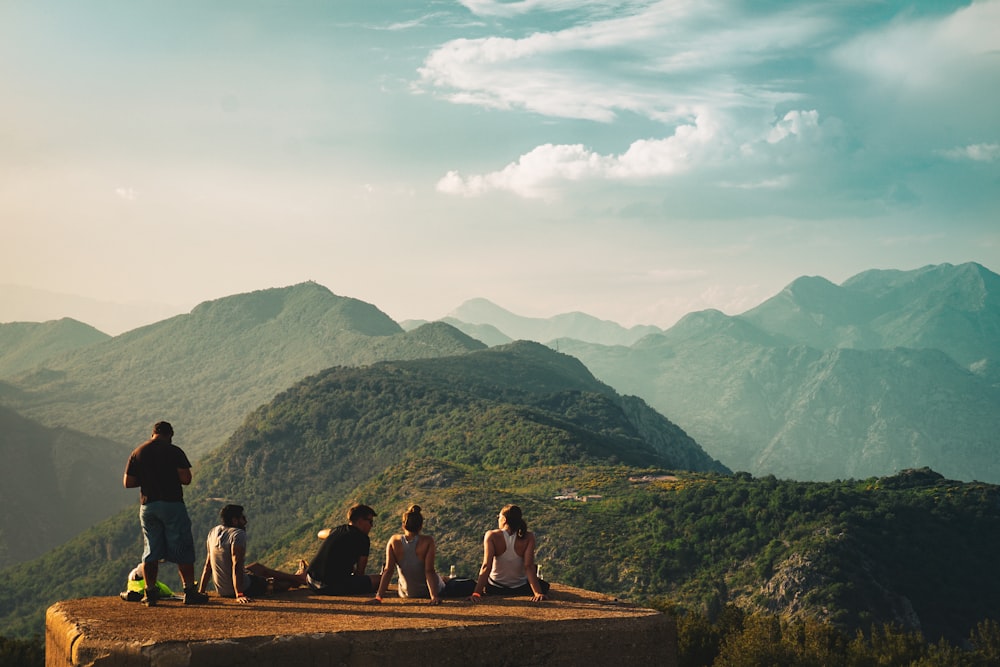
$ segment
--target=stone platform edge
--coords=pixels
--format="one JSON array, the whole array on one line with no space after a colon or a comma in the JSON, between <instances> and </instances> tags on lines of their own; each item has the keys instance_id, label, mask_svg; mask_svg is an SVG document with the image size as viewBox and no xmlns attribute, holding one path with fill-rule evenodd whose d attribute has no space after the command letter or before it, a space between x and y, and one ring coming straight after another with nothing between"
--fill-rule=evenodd
<instances>
[{"instance_id":1,"label":"stone platform edge","mask_svg":"<svg viewBox=\"0 0 1000 667\"><path fill-rule=\"evenodd\" d=\"M406 628L366 629L340 629L335 631L252 635L229 638L180 639L165 641L140 641L93 636L68 612L73 602L53 604L46 613L46 667L199 667L297 665L309 667L369 667L397 660L420 666L466 667L470 665L585 666L644 664L677 667L676 625L670 616L653 611L595 618L570 618L526 622L480 621L473 612L469 625L432 626L421 627L419 622ZM358 627L364 628L365 614L358 613Z\"/></svg>"}]
</instances>

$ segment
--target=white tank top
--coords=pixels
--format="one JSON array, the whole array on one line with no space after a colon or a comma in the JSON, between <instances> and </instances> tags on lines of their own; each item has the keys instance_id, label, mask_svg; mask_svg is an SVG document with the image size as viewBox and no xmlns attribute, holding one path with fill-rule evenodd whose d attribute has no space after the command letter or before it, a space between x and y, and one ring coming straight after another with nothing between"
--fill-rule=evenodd
<instances>
[{"instance_id":1,"label":"white tank top","mask_svg":"<svg viewBox=\"0 0 1000 667\"><path fill-rule=\"evenodd\" d=\"M506 550L501 554L494 556L493 565L489 579L491 583L509 588L517 588L527 583L523 558L516 553L514 546L516 539L516 533L512 534L502 531L503 536L506 543Z\"/></svg>"}]
</instances>

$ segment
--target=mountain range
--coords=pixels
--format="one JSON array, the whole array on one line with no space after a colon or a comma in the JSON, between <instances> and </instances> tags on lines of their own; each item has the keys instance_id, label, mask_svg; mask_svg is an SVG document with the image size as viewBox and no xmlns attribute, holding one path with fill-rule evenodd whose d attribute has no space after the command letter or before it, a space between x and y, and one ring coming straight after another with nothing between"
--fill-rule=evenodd
<instances>
[{"instance_id":1,"label":"mountain range","mask_svg":"<svg viewBox=\"0 0 1000 667\"><path fill-rule=\"evenodd\" d=\"M1000 482L1000 441L1000 276L977 264L928 266L914 271L874 270L858 274L838 286L820 277L802 277L760 306L734 317L711 309L689 314L670 329L648 335L629 345L606 345L572 335L543 342L581 359L596 376L620 392L639 396L683 427L708 453L733 469L803 480L828 480L892 474L901 469L928 466L954 479ZM498 329L517 318L496 314L491 325ZM475 313L492 313L495 309L479 307Z\"/></svg>"},{"instance_id":2,"label":"mountain range","mask_svg":"<svg viewBox=\"0 0 1000 667\"><path fill-rule=\"evenodd\" d=\"M626 344L589 341L585 329L546 342L561 352L524 341L492 348L444 321L404 330L376 308L310 283L208 301L182 315L117 336L62 348L36 344L30 334L0 352L34 355L31 368L14 365L0 375L3 417L52 441L64 426L105 436L104 445L121 446L120 462L107 462L118 482L126 451L144 438L153 420L170 418L197 465L188 500L198 536L207 531L224 501L244 502L252 520L252 557L285 568L311 553L317 528L341 522L344 509L356 500L372 501L382 513L375 544L396 529L392 517L414 500L428 507L441 561L471 573L477 564L482 533L501 504L522 503L539 535L540 558L555 580L624 596L671 599L686 608L716 613L727 604L821 619L859 630L881 621L960 638L977 619L1000 614L992 554L996 551L998 489L990 484L951 482L934 471L908 469L950 452L938 468L952 478L990 480L997 429L983 435L996 408L996 275L975 264L932 267L915 272L866 272L838 287L821 279L803 278L744 318L706 310ZM28 635L40 631L41 613L52 600L80 595L115 594L142 551L134 509L125 509L43 555L0 570L0 634ZM857 471L828 482L778 480L790 470ZM468 330L510 339L501 326L479 321ZM554 499L577 494L601 496L596 503ZM871 439L856 447L859 423ZM760 472L728 474L760 462ZM666 410L658 404L665 396L678 403Z\"/></svg>"},{"instance_id":3,"label":"mountain range","mask_svg":"<svg viewBox=\"0 0 1000 667\"><path fill-rule=\"evenodd\" d=\"M578 357L601 379L622 393L639 396L687 430L714 457L736 470L814 480L891 474L902 468L930 466L955 479L1000 481L1000 459L994 455L1000 418L1000 277L978 264L928 266L914 271L878 270L862 272L838 286L821 277L801 277L763 304L735 317L711 310L691 313L665 332L655 327L624 328L577 312L546 319L521 317L479 298L465 303L440 323L409 321L401 327L372 305L336 295L313 283L240 295L203 303L191 312L102 341L100 332L70 320L37 324L0 324L0 402L46 425L68 426L130 444L144 438L148 423L168 414L184 415L178 432L196 457L218 445L247 412L300 377L334 364L357 364L392 358L430 357L511 342L515 337L540 341Z\"/></svg>"},{"instance_id":4,"label":"mountain range","mask_svg":"<svg viewBox=\"0 0 1000 667\"><path fill-rule=\"evenodd\" d=\"M880 349L905 348L942 350L964 368L1000 356L1000 276L975 262L959 265L941 264L910 271L870 270L848 279L839 287L820 277L800 277L779 294L739 316L761 329L818 349L848 348L859 349Z\"/></svg>"},{"instance_id":5,"label":"mountain range","mask_svg":"<svg viewBox=\"0 0 1000 667\"><path fill-rule=\"evenodd\" d=\"M441 320L450 324L489 345L503 344L518 339L531 340L542 342L565 337L606 345L631 345L647 335L662 332L660 328L650 325L639 325L627 328L609 320L602 320L581 312L566 313L547 318L527 317L514 314L482 298L467 300ZM408 320L401 323L402 328L409 330L423 324L426 320Z\"/></svg>"},{"instance_id":6,"label":"mountain range","mask_svg":"<svg viewBox=\"0 0 1000 667\"><path fill-rule=\"evenodd\" d=\"M485 346L446 325L433 324L407 332L374 306L351 298L338 296L316 283L259 291L202 303L191 312L45 358L27 371L10 362L11 371L0 373L0 402L48 426L68 426L134 447L146 438L153 422L163 419L173 422L178 440L195 459L221 444L248 413L301 378L334 365L359 365L386 359L433 357L478 349ZM7 331L23 324L0 324L0 340L12 337ZM5 347L0 360L4 369L9 348Z\"/></svg>"},{"instance_id":7,"label":"mountain range","mask_svg":"<svg viewBox=\"0 0 1000 667\"><path fill-rule=\"evenodd\" d=\"M624 398L594 378L577 360L534 343L520 343L436 359L382 362L363 368L335 367L303 379L249 415L226 443L200 460L185 498L199 539L216 523L219 506L231 501L245 505L250 519L250 558L285 570L315 553L317 529L342 523L345 509L359 500L377 508L371 570L380 568L380 545L399 528L399 515L409 503L420 502L428 518L425 529L438 540L438 569L472 575L479 564L482 532L494 525L497 508L512 501L520 505L538 538L538 558L548 580L579 586L688 613L721 614L727 605L799 619L815 619L852 633L885 623L957 642L979 621L999 614L1000 587L993 556L1000 545L1000 486L949 481L931 470L907 470L891 477L820 483L732 474L710 459L678 428L637 399ZM40 631L43 609L57 598L117 594L143 548L133 508L105 520L42 557L0 571L0 634L24 636ZM168 586L175 575L161 571ZM199 563L205 554L198 538Z\"/></svg>"}]
</instances>

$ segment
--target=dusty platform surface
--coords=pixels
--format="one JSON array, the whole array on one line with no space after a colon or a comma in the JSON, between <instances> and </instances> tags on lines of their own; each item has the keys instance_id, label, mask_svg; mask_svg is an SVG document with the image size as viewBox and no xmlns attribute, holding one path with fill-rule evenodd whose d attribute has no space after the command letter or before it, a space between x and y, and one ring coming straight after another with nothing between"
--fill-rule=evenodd
<instances>
[{"instance_id":1,"label":"dusty platform surface","mask_svg":"<svg viewBox=\"0 0 1000 667\"><path fill-rule=\"evenodd\" d=\"M366 605L369 596L320 596L303 589L256 599L248 606L212 595L208 604L187 606L167 599L152 609L114 597L87 598L58 602L48 609L46 624L46 665L229 665L274 664L276 650L293 664L366 665L390 658L398 651L409 655L423 643L428 657L441 658L442 649L449 660L434 659L434 664L523 664L571 664L589 654L589 665L610 664L618 658L652 657L654 664L675 664L676 639L672 620L658 612L621 602L595 592L555 585L550 600L536 603L527 598L488 597L477 603L458 598L433 607L424 601L387 596L381 605ZM504 642L521 644L519 651L535 645L534 656L504 658ZM618 648L600 653L609 641Z\"/></svg>"},{"instance_id":2,"label":"dusty platform surface","mask_svg":"<svg viewBox=\"0 0 1000 667\"><path fill-rule=\"evenodd\" d=\"M573 619L598 619L653 615L655 611L619 602L600 594L580 589L561 587L553 590L552 599L536 603L525 597L488 597L475 604L464 599L447 600L434 607L424 601L387 596L381 605L366 605L371 596L320 596L302 589L257 599L246 605L212 595L208 604L185 606L179 601L165 600L152 609L114 597L84 598L56 603L50 611L58 610L91 640L101 639L148 643L182 639L190 641L271 635L307 634L351 631L486 625L500 623L524 623Z\"/></svg>"}]
</instances>

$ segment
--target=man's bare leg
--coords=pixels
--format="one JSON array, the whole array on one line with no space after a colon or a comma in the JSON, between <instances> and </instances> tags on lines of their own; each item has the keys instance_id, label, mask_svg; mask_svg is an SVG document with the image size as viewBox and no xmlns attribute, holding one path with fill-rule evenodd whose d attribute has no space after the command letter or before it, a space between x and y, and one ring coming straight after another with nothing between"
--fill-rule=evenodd
<instances>
[{"instance_id":1,"label":"man's bare leg","mask_svg":"<svg viewBox=\"0 0 1000 667\"><path fill-rule=\"evenodd\" d=\"M194 565L192 564L178 564L178 572L181 579L183 588L187 589L195 584Z\"/></svg>"},{"instance_id":2,"label":"man's bare leg","mask_svg":"<svg viewBox=\"0 0 1000 667\"><path fill-rule=\"evenodd\" d=\"M299 573L289 573L283 572L269 568L257 562L246 565L246 570L256 576L267 579L271 579L276 582L283 582L293 586L307 586L306 573L303 571Z\"/></svg>"},{"instance_id":3,"label":"man's bare leg","mask_svg":"<svg viewBox=\"0 0 1000 667\"><path fill-rule=\"evenodd\" d=\"M143 563L143 572L144 586L155 588L158 575L158 561L147 561Z\"/></svg>"}]
</instances>

